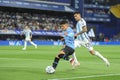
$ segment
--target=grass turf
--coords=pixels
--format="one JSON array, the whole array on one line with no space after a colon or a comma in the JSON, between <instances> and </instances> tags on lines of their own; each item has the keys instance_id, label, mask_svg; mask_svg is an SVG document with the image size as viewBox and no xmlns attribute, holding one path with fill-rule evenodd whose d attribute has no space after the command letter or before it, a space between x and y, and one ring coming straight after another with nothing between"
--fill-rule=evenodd
<instances>
[{"instance_id":1,"label":"grass turf","mask_svg":"<svg viewBox=\"0 0 120 80\"><path fill-rule=\"evenodd\" d=\"M86 49L82 47L80 48L76 48L77 57L81 64L80 66L73 70L72 67L69 62L62 60L60 60L59 64L55 73L56 74L47 74L45 71L46 66L51 65L53 61L54 58L57 54L61 48L61 46L38 46L37 50L36 48L35 50L33 46L28 46L27 50L23 51L22 48L22 46L0 46L0 80L120 80L120 58L120 46L94 46L94 49L100 51L103 56L107 57L111 64L111 66L110 67L106 67L105 63L97 57L90 55Z\"/></svg>"}]
</instances>

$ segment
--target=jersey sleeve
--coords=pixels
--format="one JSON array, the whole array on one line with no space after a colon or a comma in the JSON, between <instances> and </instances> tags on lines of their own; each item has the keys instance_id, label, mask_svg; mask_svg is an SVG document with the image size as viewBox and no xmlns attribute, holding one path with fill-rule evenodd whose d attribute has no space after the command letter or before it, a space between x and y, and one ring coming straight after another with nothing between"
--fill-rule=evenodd
<instances>
[{"instance_id":1,"label":"jersey sleeve","mask_svg":"<svg viewBox=\"0 0 120 80\"><path fill-rule=\"evenodd\" d=\"M86 26L86 22L83 18L81 21L81 25L82 27Z\"/></svg>"}]
</instances>

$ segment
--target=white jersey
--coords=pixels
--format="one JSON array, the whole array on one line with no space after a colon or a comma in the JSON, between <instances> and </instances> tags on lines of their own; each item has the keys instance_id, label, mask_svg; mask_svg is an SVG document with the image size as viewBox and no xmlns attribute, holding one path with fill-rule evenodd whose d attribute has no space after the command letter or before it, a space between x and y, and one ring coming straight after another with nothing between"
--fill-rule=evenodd
<instances>
[{"instance_id":1,"label":"white jersey","mask_svg":"<svg viewBox=\"0 0 120 80\"><path fill-rule=\"evenodd\" d=\"M77 33L81 32L83 27L86 26L86 22L82 17L81 20L77 22L76 27ZM88 42L90 41L90 40L87 33L85 32L77 36L77 40Z\"/></svg>"},{"instance_id":2,"label":"white jersey","mask_svg":"<svg viewBox=\"0 0 120 80\"><path fill-rule=\"evenodd\" d=\"M25 39L27 40L31 40L31 36L32 32L30 29L24 29L23 32L25 35Z\"/></svg>"},{"instance_id":3,"label":"white jersey","mask_svg":"<svg viewBox=\"0 0 120 80\"><path fill-rule=\"evenodd\" d=\"M93 49L89 36L88 38L88 34L85 32L77 36L77 39L75 41L75 48L78 47L82 46L86 47L89 51L93 50ZM77 33L81 32L83 27L86 26L86 23L84 19L82 18L81 20L77 22L76 29L77 29Z\"/></svg>"}]
</instances>

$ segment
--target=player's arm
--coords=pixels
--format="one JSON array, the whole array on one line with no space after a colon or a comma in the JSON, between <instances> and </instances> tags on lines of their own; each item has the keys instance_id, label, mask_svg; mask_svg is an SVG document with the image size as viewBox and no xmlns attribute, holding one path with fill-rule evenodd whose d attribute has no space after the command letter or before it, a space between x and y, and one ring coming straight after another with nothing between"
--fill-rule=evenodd
<instances>
[{"instance_id":1,"label":"player's arm","mask_svg":"<svg viewBox=\"0 0 120 80\"><path fill-rule=\"evenodd\" d=\"M32 33L30 33L30 38L32 38Z\"/></svg>"},{"instance_id":2,"label":"player's arm","mask_svg":"<svg viewBox=\"0 0 120 80\"><path fill-rule=\"evenodd\" d=\"M21 31L20 34L21 37L24 33L24 31Z\"/></svg>"},{"instance_id":3,"label":"player's arm","mask_svg":"<svg viewBox=\"0 0 120 80\"><path fill-rule=\"evenodd\" d=\"M62 49L63 48L65 47L65 40L63 36L59 36L62 37L60 39L63 43Z\"/></svg>"},{"instance_id":4,"label":"player's arm","mask_svg":"<svg viewBox=\"0 0 120 80\"><path fill-rule=\"evenodd\" d=\"M85 32L87 32L87 28L88 27L84 26L82 27L82 31L74 35L77 36Z\"/></svg>"},{"instance_id":5,"label":"player's arm","mask_svg":"<svg viewBox=\"0 0 120 80\"><path fill-rule=\"evenodd\" d=\"M24 38L23 33L24 35L24 31L20 31L20 39L22 40Z\"/></svg>"}]
</instances>

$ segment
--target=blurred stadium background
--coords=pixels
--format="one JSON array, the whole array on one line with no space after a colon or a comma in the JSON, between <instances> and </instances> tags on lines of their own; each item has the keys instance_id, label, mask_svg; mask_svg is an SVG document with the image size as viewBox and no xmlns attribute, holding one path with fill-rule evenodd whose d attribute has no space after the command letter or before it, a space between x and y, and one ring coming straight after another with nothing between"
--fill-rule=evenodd
<instances>
[{"instance_id":1,"label":"blurred stadium background","mask_svg":"<svg viewBox=\"0 0 120 80\"><path fill-rule=\"evenodd\" d=\"M0 80L120 80L120 25L120 0L0 0ZM77 57L81 64L79 67L73 70L71 69L72 67L68 62L61 60L55 74L52 75L46 74L45 70L46 66L51 65L54 57L61 48L61 46L53 46L56 45L61 45L62 43L60 40L60 36L61 30L59 24L60 20L67 20L70 24L70 25L76 32L75 27L76 22L73 17L73 13L77 11L79 11L82 15L82 16L87 22L88 29L88 33L92 40L93 40L93 44L98 46L94 46L95 49L99 51L106 57L107 57L111 64L111 66L110 67L106 67L104 63L101 60L90 55L86 49L82 47L80 48L76 48ZM28 46L28 50L24 51L22 49L24 41L24 36L20 36L20 33L23 29L25 24L28 24L32 30L33 32L33 38L32 38L35 43L38 44L38 48L34 50L33 46ZM40 46L43 45L45 46Z\"/></svg>"},{"instance_id":2,"label":"blurred stadium background","mask_svg":"<svg viewBox=\"0 0 120 80\"><path fill-rule=\"evenodd\" d=\"M23 42L24 36L20 36L20 31L23 30L24 26L24 25L28 24L31 28L33 32L33 41L34 41L39 45L59 45L62 43L58 40L60 39L59 33L60 35L61 30L59 26L59 22L64 19L68 21L69 22L71 27L75 30L75 23L76 23L73 17L73 13L76 11L79 11L82 15L82 16L87 22L88 29L88 33L92 40L94 41L93 44L98 45L98 44L102 45L106 44L111 45L120 45L120 0L114 0L116 1L110 0L0 0L0 45L23 45Z\"/></svg>"}]
</instances>

